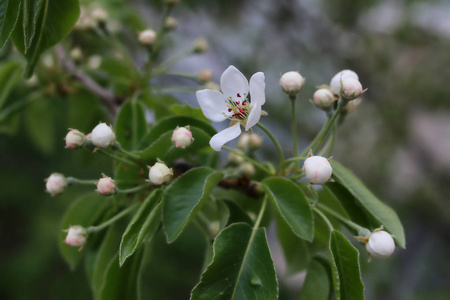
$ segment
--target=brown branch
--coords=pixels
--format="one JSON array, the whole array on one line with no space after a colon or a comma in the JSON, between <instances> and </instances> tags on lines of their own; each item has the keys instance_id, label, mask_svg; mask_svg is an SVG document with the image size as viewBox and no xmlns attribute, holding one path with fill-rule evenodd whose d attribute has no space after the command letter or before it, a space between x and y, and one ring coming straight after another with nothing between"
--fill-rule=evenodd
<instances>
[{"instance_id":1,"label":"brown branch","mask_svg":"<svg viewBox=\"0 0 450 300\"><path fill-rule=\"evenodd\" d=\"M262 195L261 186L259 185L251 182L249 178L245 176L243 176L239 178L226 178L221 180L218 185L223 188L228 189L235 189L240 191L253 198L258 198Z\"/></svg>"}]
</instances>

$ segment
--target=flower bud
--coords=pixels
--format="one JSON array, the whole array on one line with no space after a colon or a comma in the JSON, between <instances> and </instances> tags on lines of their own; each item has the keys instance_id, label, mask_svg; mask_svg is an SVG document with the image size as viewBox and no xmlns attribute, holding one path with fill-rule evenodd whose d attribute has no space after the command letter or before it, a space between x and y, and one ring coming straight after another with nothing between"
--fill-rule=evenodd
<instances>
[{"instance_id":1,"label":"flower bud","mask_svg":"<svg viewBox=\"0 0 450 300\"><path fill-rule=\"evenodd\" d=\"M335 99L334 95L327 89L326 88L323 88L319 89L314 93L312 103L318 108L326 110L331 107L332 104Z\"/></svg>"},{"instance_id":2,"label":"flower bud","mask_svg":"<svg viewBox=\"0 0 450 300\"><path fill-rule=\"evenodd\" d=\"M77 247L81 247L85 245L87 240L87 234L86 229L81 226L70 226L70 227L67 231L66 229L67 235L65 241L65 242L68 246Z\"/></svg>"},{"instance_id":3,"label":"flower bud","mask_svg":"<svg viewBox=\"0 0 450 300\"><path fill-rule=\"evenodd\" d=\"M239 174L249 176L247 177L252 177L255 173L255 168L252 163L246 162L244 163L243 163L239 166L238 171Z\"/></svg>"},{"instance_id":4,"label":"flower bud","mask_svg":"<svg viewBox=\"0 0 450 300\"><path fill-rule=\"evenodd\" d=\"M209 69L204 69L200 71L198 75L198 80L203 83L206 83L212 80L213 74L211 70Z\"/></svg>"},{"instance_id":5,"label":"flower bud","mask_svg":"<svg viewBox=\"0 0 450 300\"><path fill-rule=\"evenodd\" d=\"M243 157L232 152L230 152L228 156L228 162L231 164L235 165L239 165L243 163L245 161ZM238 150L237 150L238 152L243 154L242 151Z\"/></svg>"},{"instance_id":6,"label":"flower bud","mask_svg":"<svg viewBox=\"0 0 450 300\"><path fill-rule=\"evenodd\" d=\"M209 49L209 45L207 41L203 38L200 38L194 41L193 51L196 53L203 53L208 51Z\"/></svg>"},{"instance_id":7,"label":"flower bud","mask_svg":"<svg viewBox=\"0 0 450 300\"><path fill-rule=\"evenodd\" d=\"M79 131L75 129L71 129L67 134L65 138L66 146L66 148L72 149L76 149L80 148L83 144L85 139L85 135Z\"/></svg>"},{"instance_id":8,"label":"flower bud","mask_svg":"<svg viewBox=\"0 0 450 300\"><path fill-rule=\"evenodd\" d=\"M361 83L356 79L351 77L345 78L347 79L342 80L342 85L341 96L347 100L352 100L356 98L362 94L363 93L363 89Z\"/></svg>"},{"instance_id":9,"label":"flower bud","mask_svg":"<svg viewBox=\"0 0 450 300\"><path fill-rule=\"evenodd\" d=\"M95 70L99 68L101 64L102 60L102 57L99 55L93 55L89 57L87 64L90 69Z\"/></svg>"},{"instance_id":10,"label":"flower bud","mask_svg":"<svg viewBox=\"0 0 450 300\"><path fill-rule=\"evenodd\" d=\"M102 8L96 8L92 11L91 16L96 22L101 23L106 23L107 19L108 19L108 15L106 11Z\"/></svg>"},{"instance_id":11,"label":"flower bud","mask_svg":"<svg viewBox=\"0 0 450 300\"><path fill-rule=\"evenodd\" d=\"M98 147L99 148L106 148L114 144L116 140L116 138L112 128L105 123L101 123L98 125L92 130L91 135L91 140L94 146Z\"/></svg>"},{"instance_id":12,"label":"flower bud","mask_svg":"<svg viewBox=\"0 0 450 300\"><path fill-rule=\"evenodd\" d=\"M33 88L38 86L39 84L39 80L36 74L33 74L29 79L25 81L25 85L28 87Z\"/></svg>"},{"instance_id":13,"label":"flower bud","mask_svg":"<svg viewBox=\"0 0 450 300\"><path fill-rule=\"evenodd\" d=\"M353 71L348 69L341 71L335 75L333 77L330 83L330 88L332 93L339 96L340 95L341 87L341 79L342 81L345 79L350 77L359 80L359 78L357 74Z\"/></svg>"},{"instance_id":14,"label":"flower bud","mask_svg":"<svg viewBox=\"0 0 450 300\"><path fill-rule=\"evenodd\" d=\"M46 179L46 188L47 192L51 194L51 196L55 196L62 193L67 185L67 181L63 174L56 173L52 173L49 178Z\"/></svg>"},{"instance_id":15,"label":"flower bud","mask_svg":"<svg viewBox=\"0 0 450 300\"><path fill-rule=\"evenodd\" d=\"M361 98L356 98L356 99L349 101L345 107L343 108L342 112L351 112L355 110L360 104L362 100Z\"/></svg>"},{"instance_id":16,"label":"flower bud","mask_svg":"<svg viewBox=\"0 0 450 300\"><path fill-rule=\"evenodd\" d=\"M104 175L103 174L104 177L99 179L99 180L97 184L97 189L96 191L100 194L104 196L109 196L117 194L118 190L117 186L115 182L111 177L107 177Z\"/></svg>"},{"instance_id":17,"label":"flower bud","mask_svg":"<svg viewBox=\"0 0 450 300\"><path fill-rule=\"evenodd\" d=\"M155 41L156 37L156 32L150 29L147 29L139 33L139 35L138 39L141 45L146 46L148 47L153 45Z\"/></svg>"},{"instance_id":18,"label":"flower bud","mask_svg":"<svg viewBox=\"0 0 450 300\"><path fill-rule=\"evenodd\" d=\"M371 256L382 259L387 258L391 256L395 249L395 245L394 241L392 237L388 232L380 230L376 230L368 237L368 241L366 244L366 249Z\"/></svg>"},{"instance_id":19,"label":"flower bud","mask_svg":"<svg viewBox=\"0 0 450 300\"><path fill-rule=\"evenodd\" d=\"M304 77L298 72L294 71L289 71L291 72L287 72L282 75L279 82L284 92L291 96L294 96L299 93L303 86L305 81Z\"/></svg>"},{"instance_id":20,"label":"flower bud","mask_svg":"<svg viewBox=\"0 0 450 300\"><path fill-rule=\"evenodd\" d=\"M183 127L178 127L177 125L177 127L173 133L171 140L176 144L174 145L178 148L182 148L183 149L191 144L194 140L192 136L192 132L189 130L189 126Z\"/></svg>"},{"instance_id":21,"label":"flower bud","mask_svg":"<svg viewBox=\"0 0 450 300\"><path fill-rule=\"evenodd\" d=\"M306 159L303 167L305 174L307 180L312 184L323 184L329 181L331 177L332 173L332 168L329 162L325 157L317 156L311 156Z\"/></svg>"},{"instance_id":22,"label":"flower bud","mask_svg":"<svg viewBox=\"0 0 450 300\"><path fill-rule=\"evenodd\" d=\"M169 182L171 179L173 175L173 170L168 168L164 163L158 162L151 167L150 166L149 175L150 182L151 182L156 185L160 185L165 182Z\"/></svg>"},{"instance_id":23,"label":"flower bud","mask_svg":"<svg viewBox=\"0 0 450 300\"><path fill-rule=\"evenodd\" d=\"M164 28L167 30L172 30L176 29L177 25L178 27L178 22L175 18L171 17L168 17L165 22L164 24Z\"/></svg>"},{"instance_id":24,"label":"flower bud","mask_svg":"<svg viewBox=\"0 0 450 300\"><path fill-rule=\"evenodd\" d=\"M72 60L78 63L79 62L82 60L83 56L82 50L78 47L74 47L70 52L70 56Z\"/></svg>"}]
</instances>

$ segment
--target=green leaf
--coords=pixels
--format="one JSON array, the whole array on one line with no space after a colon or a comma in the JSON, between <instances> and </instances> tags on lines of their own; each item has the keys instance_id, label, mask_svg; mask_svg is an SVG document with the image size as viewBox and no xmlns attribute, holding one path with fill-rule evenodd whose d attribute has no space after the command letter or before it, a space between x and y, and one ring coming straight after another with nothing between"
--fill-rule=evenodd
<instances>
[{"instance_id":1,"label":"green leaf","mask_svg":"<svg viewBox=\"0 0 450 300\"><path fill-rule=\"evenodd\" d=\"M275 271L267 241L264 227L253 230L248 224L242 223L237 223L225 228L216 238L213 246L214 250L214 254L213 261L202 275L199 283L194 288L191 294L191 300L230 299L260 299L269 300L278 298L278 285Z\"/></svg>"},{"instance_id":2,"label":"green leaf","mask_svg":"<svg viewBox=\"0 0 450 300\"><path fill-rule=\"evenodd\" d=\"M20 77L22 71L21 66L18 62L11 61L5 63L1 65L0 72L0 111L8 99L8 98L13 88L17 83L19 81Z\"/></svg>"},{"instance_id":3,"label":"green leaf","mask_svg":"<svg viewBox=\"0 0 450 300\"><path fill-rule=\"evenodd\" d=\"M164 229L168 243L173 242L181 233L188 223L195 215L209 197L213 189L223 177L222 173L206 167L201 167L190 170L179 177L167 188L164 197L163 218Z\"/></svg>"},{"instance_id":4,"label":"green leaf","mask_svg":"<svg viewBox=\"0 0 450 300\"><path fill-rule=\"evenodd\" d=\"M209 144L210 139L211 141L211 136L201 129L193 126L189 128L194 139L191 145L183 149L181 148L171 147L164 156L164 161L169 163L177 159L191 155L191 154L199 152L203 149L208 149L205 151L212 152L212 150Z\"/></svg>"},{"instance_id":5,"label":"green leaf","mask_svg":"<svg viewBox=\"0 0 450 300\"><path fill-rule=\"evenodd\" d=\"M116 132L115 132L117 140L121 145L124 149L132 151L133 150L139 150L140 141L147 132L147 125L145 117L145 112L143 107L140 103L135 100L131 100L125 102L120 111L118 115L115 128Z\"/></svg>"},{"instance_id":6,"label":"green leaf","mask_svg":"<svg viewBox=\"0 0 450 300\"><path fill-rule=\"evenodd\" d=\"M160 223L160 211L162 207L162 203L160 200L162 196L163 192L161 189L155 189L144 201L138 210L134 215L123 234L120 245L119 258L120 265L122 266L128 257L129 258L136 251L144 239L147 233L154 234Z\"/></svg>"},{"instance_id":7,"label":"green leaf","mask_svg":"<svg viewBox=\"0 0 450 300\"><path fill-rule=\"evenodd\" d=\"M306 198L301 189L291 181L280 177L272 177L264 180L262 183L268 194L276 206L281 215L295 234L305 240L312 241L314 237L313 233L314 229L312 214L309 203Z\"/></svg>"},{"instance_id":8,"label":"green leaf","mask_svg":"<svg viewBox=\"0 0 450 300\"><path fill-rule=\"evenodd\" d=\"M148 172L146 166L142 167L134 164L119 163L115 169L115 174L114 178L116 181L119 189L127 189L135 187L142 184L145 184L145 180L147 179Z\"/></svg>"},{"instance_id":9,"label":"green leaf","mask_svg":"<svg viewBox=\"0 0 450 300\"><path fill-rule=\"evenodd\" d=\"M119 263L119 257L118 252L107 268L103 285L101 290L99 300L121 300L125 299L130 300L139 299L139 291L138 293L140 268L142 264L143 252L143 248L140 248L134 256L130 257L120 268Z\"/></svg>"},{"instance_id":10,"label":"green leaf","mask_svg":"<svg viewBox=\"0 0 450 300\"><path fill-rule=\"evenodd\" d=\"M177 104L180 102L172 96L168 95L158 95L146 93L142 96L142 100L149 109L154 113L154 117L156 120L160 120L169 116L173 113L171 109L172 106Z\"/></svg>"},{"instance_id":11,"label":"green leaf","mask_svg":"<svg viewBox=\"0 0 450 300\"><path fill-rule=\"evenodd\" d=\"M64 242L67 233L62 231L67 229L72 225L79 225L85 227L85 228L95 224L95 223L101 216L105 210L111 203L97 193L93 193L79 199L73 203L64 216L61 226L61 232L59 236L60 243L58 243L61 253L63 257L69 265L72 270L75 268L83 253L84 252L77 249L79 248L67 246Z\"/></svg>"},{"instance_id":12,"label":"green leaf","mask_svg":"<svg viewBox=\"0 0 450 300\"><path fill-rule=\"evenodd\" d=\"M24 76L27 78L31 77L34 68L41 54L47 49L55 45L68 34L79 17L80 9L78 0L24 0L24 4L20 14L18 22L24 26L16 26L11 35L15 45L20 52L27 58L27 65Z\"/></svg>"},{"instance_id":13,"label":"green leaf","mask_svg":"<svg viewBox=\"0 0 450 300\"><path fill-rule=\"evenodd\" d=\"M18 19L21 2L20 0L0 0L0 48L2 48L9 37L16 24Z\"/></svg>"},{"instance_id":14,"label":"green leaf","mask_svg":"<svg viewBox=\"0 0 450 300\"><path fill-rule=\"evenodd\" d=\"M171 106L171 110L175 115L180 116L190 117L209 123L209 121L204 115L201 109L192 107L186 104L187 105L175 105Z\"/></svg>"},{"instance_id":15,"label":"green leaf","mask_svg":"<svg viewBox=\"0 0 450 300\"><path fill-rule=\"evenodd\" d=\"M351 299L353 300L364 299L364 286L361 279L359 260L359 251L347 240L343 234L338 231L334 230L331 232L329 250L331 263L333 284L335 295L337 300L343 299L344 300Z\"/></svg>"},{"instance_id":16,"label":"green leaf","mask_svg":"<svg viewBox=\"0 0 450 300\"><path fill-rule=\"evenodd\" d=\"M230 212L227 205L221 200L213 199L209 199L205 204L201 210L202 215L206 218L207 223L211 227L209 228L214 237L226 226L230 216Z\"/></svg>"},{"instance_id":17,"label":"green leaf","mask_svg":"<svg viewBox=\"0 0 450 300\"><path fill-rule=\"evenodd\" d=\"M329 300L331 290L330 287L331 282L327 268L322 260L313 259L308 266L307 270L307 274L298 299L301 300L307 300L311 299L318 300Z\"/></svg>"},{"instance_id":18,"label":"green leaf","mask_svg":"<svg viewBox=\"0 0 450 300\"><path fill-rule=\"evenodd\" d=\"M230 224L241 222L249 224L251 227L253 224L253 222L249 216L239 205L234 202L230 200L223 200L226 205L227 205L229 212L229 218L227 226L228 225L232 225Z\"/></svg>"},{"instance_id":19,"label":"green leaf","mask_svg":"<svg viewBox=\"0 0 450 300\"><path fill-rule=\"evenodd\" d=\"M55 149L56 139L56 126L55 128L57 109L54 104L57 99L51 98L46 98L43 97L34 101L27 106L25 112L25 129L31 139L40 151L46 154L50 154ZM64 141L61 141L62 146Z\"/></svg>"},{"instance_id":20,"label":"green leaf","mask_svg":"<svg viewBox=\"0 0 450 300\"><path fill-rule=\"evenodd\" d=\"M405 238L402 224L394 210L379 200L354 174L339 163L335 161L332 161L333 175L336 181L343 185L355 198L368 213L376 220L376 224L372 224L376 227L383 225L386 230L393 235L395 240L400 247L405 248Z\"/></svg>"}]
</instances>

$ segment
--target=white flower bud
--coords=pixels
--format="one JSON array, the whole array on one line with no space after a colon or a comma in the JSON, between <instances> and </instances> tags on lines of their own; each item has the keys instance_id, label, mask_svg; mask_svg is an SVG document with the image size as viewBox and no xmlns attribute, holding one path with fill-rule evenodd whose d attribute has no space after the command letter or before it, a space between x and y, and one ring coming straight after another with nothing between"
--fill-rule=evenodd
<instances>
[{"instance_id":1,"label":"white flower bud","mask_svg":"<svg viewBox=\"0 0 450 300\"><path fill-rule=\"evenodd\" d=\"M94 146L98 147L99 148L106 148L114 144L116 140L116 138L112 128L105 123L101 123L98 125L92 130L91 135L91 140Z\"/></svg>"},{"instance_id":2,"label":"white flower bud","mask_svg":"<svg viewBox=\"0 0 450 300\"><path fill-rule=\"evenodd\" d=\"M52 173L49 178L46 179L46 188L47 192L51 194L51 196L54 196L62 193L67 185L67 181L64 175L57 173Z\"/></svg>"},{"instance_id":3,"label":"white flower bud","mask_svg":"<svg viewBox=\"0 0 450 300\"><path fill-rule=\"evenodd\" d=\"M282 75L279 82L281 86L283 91L289 95L294 96L299 93L303 86L305 81L305 78L299 73L295 71L289 71L291 72L287 72Z\"/></svg>"},{"instance_id":4,"label":"white flower bud","mask_svg":"<svg viewBox=\"0 0 450 300\"><path fill-rule=\"evenodd\" d=\"M380 258L382 259L387 258L391 256L395 249L395 245L394 241L392 237L388 232L384 231L375 231L370 235L366 244L366 249L370 255L376 258Z\"/></svg>"},{"instance_id":5,"label":"white flower bud","mask_svg":"<svg viewBox=\"0 0 450 300\"><path fill-rule=\"evenodd\" d=\"M332 168L329 162L325 157L317 156L311 156L306 159L303 167L305 174L307 180L312 184L323 184L329 181L331 177L332 173Z\"/></svg>"},{"instance_id":6,"label":"white flower bud","mask_svg":"<svg viewBox=\"0 0 450 300\"><path fill-rule=\"evenodd\" d=\"M91 15L94 20L99 23L104 23L107 21L108 17L108 15L106 11L102 8L96 8L92 11Z\"/></svg>"},{"instance_id":7,"label":"white flower bud","mask_svg":"<svg viewBox=\"0 0 450 300\"><path fill-rule=\"evenodd\" d=\"M342 87L341 96L346 99L348 100L352 100L356 98L362 94L363 93L363 89L361 83L357 79L350 77L348 77L342 81Z\"/></svg>"},{"instance_id":8,"label":"white flower bud","mask_svg":"<svg viewBox=\"0 0 450 300\"><path fill-rule=\"evenodd\" d=\"M168 17L165 22L164 27L167 30L172 30L176 29L177 25L178 27L178 22L175 18L171 17Z\"/></svg>"},{"instance_id":9,"label":"white flower bud","mask_svg":"<svg viewBox=\"0 0 450 300\"><path fill-rule=\"evenodd\" d=\"M171 140L175 143L176 148L181 148L183 149L191 144L194 140L193 136L192 138L192 133L189 129L189 126L184 127L177 127L173 133Z\"/></svg>"},{"instance_id":10,"label":"white flower bud","mask_svg":"<svg viewBox=\"0 0 450 300\"><path fill-rule=\"evenodd\" d=\"M77 47L75 47L70 51L70 55L71 59L75 61L76 62L80 62L82 60L83 56L83 54L81 48Z\"/></svg>"},{"instance_id":11,"label":"white flower bud","mask_svg":"<svg viewBox=\"0 0 450 300\"><path fill-rule=\"evenodd\" d=\"M238 171L239 174L248 176L249 177L253 176L255 173L255 168L252 163L246 162L244 163L243 163L239 166Z\"/></svg>"},{"instance_id":12,"label":"white flower bud","mask_svg":"<svg viewBox=\"0 0 450 300\"><path fill-rule=\"evenodd\" d=\"M66 148L72 149L76 149L81 147L83 144L85 139L85 135L79 131L75 129L71 129L67 134L65 138L66 146Z\"/></svg>"},{"instance_id":13,"label":"white flower bud","mask_svg":"<svg viewBox=\"0 0 450 300\"><path fill-rule=\"evenodd\" d=\"M67 231L66 229L67 235L65 241L65 242L68 246L77 247L81 247L85 245L87 240L87 233L85 229L81 226L70 226L70 227Z\"/></svg>"},{"instance_id":14,"label":"white flower bud","mask_svg":"<svg viewBox=\"0 0 450 300\"><path fill-rule=\"evenodd\" d=\"M146 46L151 46L154 44L156 37L156 32L150 29L147 29L139 33L139 35L138 39L141 45Z\"/></svg>"},{"instance_id":15,"label":"white flower bud","mask_svg":"<svg viewBox=\"0 0 450 300\"><path fill-rule=\"evenodd\" d=\"M348 69L341 71L335 75L333 77L330 83L330 88L332 93L339 96L340 95L341 87L341 80L343 80L350 77L359 80L359 78L357 74L353 71Z\"/></svg>"},{"instance_id":16,"label":"white flower bud","mask_svg":"<svg viewBox=\"0 0 450 300\"><path fill-rule=\"evenodd\" d=\"M263 140L261 136L255 133L252 133L250 136L250 149L254 150L258 149L262 146Z\"/></svg>"},{"instance_id":17,"label":"white flower bud","mask_svg":"<svg viewBox=\"0 0 450 300\"><path fill-rule=\"evenodd\" d=\"M313 100L312 103L317 107L321 109L326 109L330 108L332 104L335 99L334 95L327 89L325 88L321 88L316 91L313 96Z\"/></svg>"},{"instance_id":18,"label":"white flower bud","mask_svg":"<svg viewBox=\"0 0 450 300\"><path fill-rule=\"evenodd\" d=\"M208 51L209 49L209 45L205 38L200 38L196 40L195 39L193 48L195 53L203 53Z\"/></svg>"},{"instance_id":19,"label":"white flower bud","mask_svg":"<svg viewBox=\"0 0 450 300\"><path fill-rule=\"evenodd\" d=\"M101 178L100 178L97 184L97 189L96 191L100 194L104 196L109 196L117 194L118 190L117 186L114 180L110 177L103 176L105 177Z\"/></svg>"},{"instance_id":20,"label":"white flower bud","mask_svg":"<svg viewBox=\"0 0 450 300\"><path fill-rule=\"evenodd\" d=\"M239 165L243 163L245 161L243 157L232 152L230 152L228 156L228 162L231 164L235 165ZM236 150L240 153L242 153L242 151L238 150Z\"/></svg>"},{"instance_id":21,"label":"white flower bud","mask_svg":"<svg viewBox=\"0 0 450 300\"><path fill-rule=\"evenodd\" d=\"M169 182L171 179L173 175L173 170L168 168L164 163L156 162L151 168L150 166L149 175L150 182L154 183L152 184L160 185L165 182Z\"/></svg>"},{"instance_id":22,"label":"white flower bud","mask_svg":"<svg viewBox=\"0 0 450 300\"><path fill-rule=\"evenodd\" d=\"M209 69L204 69L200 71L198 75L198 80L203 83L206 83L212 80L213 74L211 70Z\"/></svg>"},{"instance_id":23,"label":"white flower bud","mask_svg":"<svg viewBox=\"0 0 450 300\"><path fill-rule=\"evenodd\" d=\"M93 55L89 57L87 64L90 69L94 70L99 68L101 64L102 60L102 57L99 55Z\"/></svg>"}]
</instances>

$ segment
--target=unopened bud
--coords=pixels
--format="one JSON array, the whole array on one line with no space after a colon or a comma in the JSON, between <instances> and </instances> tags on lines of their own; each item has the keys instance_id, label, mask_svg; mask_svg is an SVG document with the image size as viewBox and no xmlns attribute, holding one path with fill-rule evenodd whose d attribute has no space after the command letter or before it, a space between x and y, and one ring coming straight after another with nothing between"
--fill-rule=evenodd
<instances>
[{"instance_id":1,"label":"unopened bud","mask_svg":"<svg viewBox=\"0 0 450 300\"><path fill-rule=\"evenodd\" d=\"M368 241L366 244L366 249L369 254L374 257L382 259L387 258L391 256L395 249L395 244L391 234L385 231L380 230L376 230L368 237Z\"/></svg>"},{"instance_id":2,"label":"unopened bud","mask_svg":"<svg viewBox=\"0 0 450 300\"><path fill-rule=\"evenodd\" d=\"M228 162L231 164L235 165L239 165L243 163L245 161L243 157L233 152L230 152L228 156ZM235 150L239 153L242 153L243 155L243 152L239 150Z\"/></svg>"},{"instance_id":3,"label":"unopened bud","mask_svg":"<svg viewBox=\"0 0 450 300\"><path fill-rule=\"evenodd\" d=\"M80 148L83 144L85 139L85 135L79 131L75 129L71 129L67 134L65 138L66 146L66 148L72 149L76 149Z\"/></svg>"},{"instance_id":4,"label":"unopened bud","mask_svg":"<svg viewBox=\"0 0 450 300\"><path fill-rule=\"evenodd\" d=\"M335 99L334 95L327 89L326 88L323 88L319 89L314 93L312 103L318 108L326 110L331 107L332 104Z\"/></svg>"},{"instance_id":5,"label":"unopened bud","mask_svg":"<svg viewBox=\"0 0 450 300\"><path fill-rule=\"evenodd\" d=\"M139 33L139 37L138 38L141 45L146 46L148 47L153 45L155 41L156 37L156 32L150 29L147 29Z\"/></svg>"},{"instance_id":6,"label":"unopened bud","mask_svg":"<svg viewBox=\"0 0 450 300\"><path fill-rule=\"evenodd\" d=\"M341 80L343 80L350 77L359 80L359 77L354 71L347 69L339 72L332 77L330 84L330 89L332 93L338 96L340 95L341 87Z\"/></svg>"},{"instance_id":7,"label":"unopened bud","mask_svg":"<svg viewBox=\"0 0 450 300\"><path fill-rule=\"evenodd\" d=\"M355 110L360 104L362 100L361 98L356 98L356 99L349 101L345 107L343 108L342 112L351 112Z\"/></svg>"},{"instance_id":8,"label":"unopened bud","mask_svg":"<svg viewBox=\"0 0 450 300\"><path fill-rule=\"evenodd\" d=\"M178 21L174 18L172 17L168 17L165 22L164 24L164 28L167 30L172 30L176 29L178 25Z\"/></svg>"},{"instance_id":9,"label":"unopened bud","mask_svg":"<svg viewBox=\"0 0 450 300\"><path fill-rule=\"evenodd\" d=\"M65 241L65 242L68 246L77 247L81 247L85 245L87 240L87 234L86 229L81 226L70 226L70 227L67 231L66 229L67 235Z\"/></svg>"},{"instance_id":10,"label":"unopened bud","mask_svg":"<svg viewBox=\"0 0 450 300\"><path fill-rule=\"evenodd\" d=\"M306 159L304 163L303 169L305 173L306 179L312 184L324 184L330 180L332 173L332 168L329 162L325 157L319 156L311 156Z\"/></svg>"},{"instance_id":11,"label":"unopened bud","mask_svg":"<svg viewBox=\"0 0 450 300\"><path fill-rule=\"evenodd\" d=\"M262 146L263 140L261 136L255 133L252 133L250 136L250 149L253 150L259 149Z\"/></svg>"},{"instance_id":12,"label":"unopened bud","mask_svg":"<svg viewBox=\"0 0 450 300\"><path fill-rule=\"evenodd\" d=\"M98 125L92 130L91 135L91 140L94 146L98 147L99 148L106 148L114 144L116 140L116 138L111 126L109 126L105 123L101 123Z\"/></svg>"},{"instance_id":13,"label":"unopened bud","mask_svg":"<svg viewBox=\"0 0 450 300\"><path fill-rule=\"evenodd\" d=\"M200 38L194 41L193 49L195 53L203 53L208 51L209 49L209 45L205 38Z\"/></svg>"},{"instance_id":14,"label":"unopened bud","mask_svg":"<svg viewBox=\"0 0 450 300\"><path fill-rule=\"evenodd\" d=\"M171 140L175 143L176 148L181 148L183 149L191 144L194 140L193 136L192 138L192 133L189 129L189 126L184 127L177 127L173 133Z\"/></svg>"},{"instance_id":15,"label":"unopened bud","mask_svg":"<svg viewBox=\"0 0 450 300\"><path fill-rule=\"evenodd\" d=\"M304 77L298 72L292 71L288 72L287 72L282 75L279 82L281 86L283 91L289 95L294 96L299 93L303 86L305 81Z\"/></svg>"},{"instance_id":16,"label":"unopened bud","mask_svg":"<svg viewBox=\"0 0 450 300\"><path fill-rule=\"evenodd\" d=\"M80 62L82 60L83 56L82 50L78 47L74 47L70 52L70 56L72 60L76 62Z\"/></svg>"},{"instance_id":17,"label":"unopened bud","mask_svg":"<svg viewBox=\"0 0 450 300\"><path fill-rule=\"evenodd\" d=\"M204 69L200 71L198 75L198 80L203 83L206 83L212 80L213 74L211 70L209 69Z\"/></svg>"},{"instance_id":18,"label":"unopened bud","mask_svg":"<svg viewBox=\"0 0 450 300\"><path fill-rule=\"evenodd\" d=\"M96 8L92 11L91 16L96 22L101 23L106 23L107 19L108 19L108 15L106 11L102 8Z\"/></svg>"},{"instance_id":19,"label":"unopened bud","mask_svg":"<svg viewBox=\"0 0 450 300\"><path fill-rule=\"evenodd\" d=\"M63 174L56 173L52 173L49 178L46 179L46 188L47 192L51 194L51 196L55 196L62 193L67 185L67 181Z\"/></svg>"},{"instance_id":20,"label":"unopened bud","mask_svg":"<svg viewBox=\"0 0 450 300\"><path fill-rule=\"evenodd\" d=\"M255 168L252 163L246 162L244 163L243 163L239 166L238 171L239 174L249 176L247 177L252 177L255 173Z\"/></svg>"},{"instance_id":21,"label":"unopened bud","mask_svg":"<svg viewBox=\"0 0 450 300\"><path fill-rule=\"evenodd\" d=\"M94 70L99 68L101 64L102 60L101 56L99 55L93 55L89 57L87 64L90 69Z\"/></svg>"},{"instance_id":22,"label":"unopened bud","mask_svg":"<svg viewBox=\"0 0 450 300\"><path fill-rule=\"evenodd\" d=\"M345 78L347 79L342 80L341 92L341 96L345 99L347 100L351 100L355 99L359 96L364 92L361 83L356 79L351 77Z\"/></svg>"},{"instance_id":23,"label":"unopened bud","mask_svg":"<svg viewBox=\"0 0 450 300\"><path fill-rule=\"evenodd\" d=\"M152 167L148 167L150 168L149 172L149 176L150 182L151 182L156 185L160 185L165 182L169 182L171 179L173 175L173 170L168 168L165 164L161 162L157 162Z\"/></svg>"},{"instance_id":24,"label":"unopened bud","mask_svg":"<svg viewBox=\"0 0 450 300\"><path fill-rule=\"evenodd\" d=\"M104 177L99 179L98 183L97 184L97 189L96 191L100 194L104 196L109 196L117 194L118 190L117 186L115 182L111 177L106 177L104 174Z\"/></svg>"}]
</instances>

